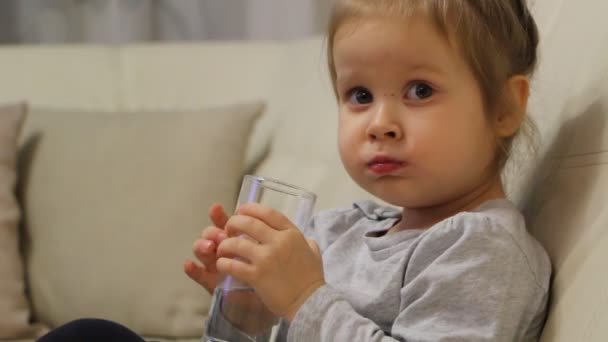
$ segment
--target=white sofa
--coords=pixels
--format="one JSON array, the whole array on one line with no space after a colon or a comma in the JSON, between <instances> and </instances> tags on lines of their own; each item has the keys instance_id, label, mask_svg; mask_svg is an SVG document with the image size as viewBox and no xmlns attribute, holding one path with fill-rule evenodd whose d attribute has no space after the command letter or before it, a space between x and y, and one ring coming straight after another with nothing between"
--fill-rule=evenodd
<instances>
[{"instance_id":1,"label":"white sofa","mask_svg":"<svg viewBox=\"0 0 608 342\"><path fill-rule=\"evenodd\" d=\"M85 127L84 135L108 133L83 122L72 124L75 112L91 111L127 115L131 112L173 112L259 101L266 105L249 141L245 164L228 177L230 191L236 191L240 177L245 172L276 178L308 188L318 194L317 211L369 197L353 184L342 169L336 149L336 108L326 70L322 38L291 42L218 42L116 46L12 46L0 48L0 103L26 100L43 124L26 121L24 135L49 126L56 132ZM608 341L608 277L605 271L608 260L608 132L608 27L604 18L608 5L604 0L536 0L533 8L542 33L541 64L534 82L530 110L541 131L541 147L535 157L517 158L507 169L505 176L511 197L525 211L531 231L548 250L554 266L550 314L543 335L542 341ZM184 249L177 251L162 247L172 233L154 231L158 238L150 237L145 227L131 234L107 237L98 231L82 233L83 225L69 226L71 216L86 221L82 214L61 205L79 206L70 196L80 190L75 186L69 194L49 193L54 176L63 176L61 185L71 187L65 176L77 183L80 176L95 179L99 171L99 190L113 182L101 166L78 170L80 164L64 155L63 162L74 163L63 169L45 169L50 161L38 162L36 152L28 160L35 176L20 169L21 203L24 209L24 273L28 283L28 298L34 320L51 328L71 318L94 316L117 320L153 339L196 341L201 334L210 298L181 274L180 262L153 267L152 263L188 256L198 227L203 228L206 208L188 208L196 225L183 235L179 225L174 228L182 240L166 244ZM118 288L102 273L61 270L61 264L103 267L107 259L114 276L132 279L127 289ZM86 252L95 248L68 237L101 234L95 238L119 242L127 247L95 255ZM194 146L177 163L188 169L189 158L206 160L198 154L198 146ZM112 207L117 198L101 198L94 209L99 216L101 208ZM42 229L46 221L61 232L62 239L53 240L54 231ZM139 145L140 153L154 158L155 152ZM141 194L125 190L125 198L142 198ZM142 268L116 268L134 262ZM22 137L22 155L27 149L26 136ZM172 301L180 305L153 305L158 298L160 304ZM148 244L156 246L153 254L145 252ZM234 200L233 192L222 197L224 201ZM149 214L162 218L162 209ZM230 126L218 127L230 135ZM61 142L72 148L75 140ZM171 291L172 283L183 292ZM207 124L216 124L211 114ZM254 114L242 120L253 122ZM28 198L28 193L46 198ZM114 169L111 178L122 174ZM44 253L35 250L45 244ZM133 125L142 122L140 114ZM123 121L113 123L124 128ZM65 133L72 140L79 137ZM142 177L150 172L141 169ZM246 128L238 134L249 134ZM129 203L134 209L139 203Z\"/></svg>"}]
</instances>

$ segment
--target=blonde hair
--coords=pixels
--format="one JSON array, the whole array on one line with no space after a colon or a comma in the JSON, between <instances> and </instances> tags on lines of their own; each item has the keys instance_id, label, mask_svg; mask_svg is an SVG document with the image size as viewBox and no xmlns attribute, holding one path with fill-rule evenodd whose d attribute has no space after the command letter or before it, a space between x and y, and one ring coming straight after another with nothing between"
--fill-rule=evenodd
<instances>
[{"instance_id":1,"label":"blonde hair","mask_svg":"<svg viewBox=\"0 0 608 342\"><path fill-rule=\"evenodd\" d=\"M414 15L422 15L429 19L451 44L457 47L474 74L482 92L486 112L490 115L501 110L512 110L513 101L504 90L508 79L516 75L533 76L537 63L537 49L539 38L537 26L527 7L526 0L336 0L329 24L328 33L328 63L335 94L339 97L336 88L336 71L333 58L333 49L335 36L339 28L349 20L363 19L371 15L380 15L401 16L406 19ZM499 140L496 165L501 171L509 157L514 136ZM533 138L537 131L534 124L527 115L521 128L528 137Z\"/></svg>"}]
</instances>

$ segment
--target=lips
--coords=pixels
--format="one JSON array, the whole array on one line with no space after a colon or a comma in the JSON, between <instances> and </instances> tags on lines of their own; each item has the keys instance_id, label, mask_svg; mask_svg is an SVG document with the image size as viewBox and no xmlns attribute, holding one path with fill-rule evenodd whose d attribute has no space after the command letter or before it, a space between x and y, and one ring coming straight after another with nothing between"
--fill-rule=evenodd
<instances>
[{"instance_id":1,"label":"lips","mask_svg":"<svg viewBox=\"0 0 608 342\"><path fill-rule=\"evenodd\" d=\"M373 158L370 162L367 163L368 168L373 172L377 174L386 174L394 172L404 167L407 163L388 157L382 156L378 156Z\"/></svg>"}]
</instances>

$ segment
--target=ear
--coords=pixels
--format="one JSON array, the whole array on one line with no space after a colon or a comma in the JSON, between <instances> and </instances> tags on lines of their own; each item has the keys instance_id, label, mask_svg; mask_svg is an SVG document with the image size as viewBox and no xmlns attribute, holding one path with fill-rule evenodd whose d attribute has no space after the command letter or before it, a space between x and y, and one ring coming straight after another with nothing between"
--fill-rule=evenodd
<instances>
[{"instance_id":1,"label":"ear","mask_svg":"<svg viewBox=\"0 0 608 342\"><path fill-rule=\"evenodd\" d=\"M505 86L506 95L509 101L508 106L499 112L494 122L497 134L500 137L509 137L514 135L520 127L525 117L530 89L528 77L523 75L515 75L508 80Z\"/></svg>"}]
</instances>

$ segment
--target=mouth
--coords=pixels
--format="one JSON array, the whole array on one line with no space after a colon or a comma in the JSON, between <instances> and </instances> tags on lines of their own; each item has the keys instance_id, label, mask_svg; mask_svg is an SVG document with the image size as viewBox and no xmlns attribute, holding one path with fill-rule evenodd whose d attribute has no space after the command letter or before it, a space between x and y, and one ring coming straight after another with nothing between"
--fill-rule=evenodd
<instances>
[{"instance_id":1,"label":"mouth","mask_svg":"<svg viewBox=\"0 0 608 342\"><path fill-rule=\"evenodd\" d=\"M388 157L381 156L377 156L367 163L367 166L369 170L376 174L381 175L392 173L408 165L404 162Z\"/></svg>"}]
</instances>

